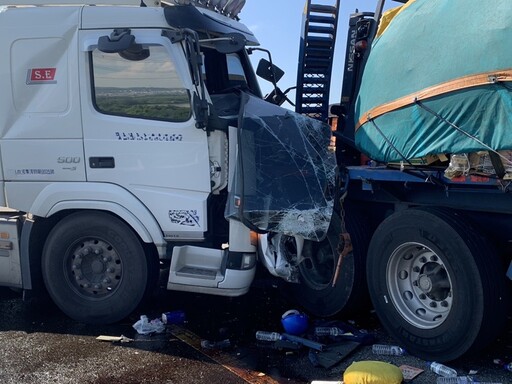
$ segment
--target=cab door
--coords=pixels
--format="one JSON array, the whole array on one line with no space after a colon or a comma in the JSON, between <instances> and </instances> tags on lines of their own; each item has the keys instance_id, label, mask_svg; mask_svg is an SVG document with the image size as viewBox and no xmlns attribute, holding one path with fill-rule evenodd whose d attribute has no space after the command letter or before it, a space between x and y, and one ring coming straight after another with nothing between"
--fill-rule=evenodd
<instances>
[{"instance_id":1,"label":"cab door","mask_svg":"<svg viewBox=\"0 0 512 384\"><path fill-rule=\"evenodd\" d=\"M81 31L82 55L81 69L83 125L87 181L111 183L130 191L151 211L160 224L165 236L181 239L200 239L206 230L206 200L210 191L210 179L207 135L202 129L196 129L192 111L192 95L195 90L191 80L188 64L181 46L164 37L161 30L132 30L137 45L120 53L105 53L98 50L98 38L111 35L113 30Z\"/></svg>"}]
</instances>

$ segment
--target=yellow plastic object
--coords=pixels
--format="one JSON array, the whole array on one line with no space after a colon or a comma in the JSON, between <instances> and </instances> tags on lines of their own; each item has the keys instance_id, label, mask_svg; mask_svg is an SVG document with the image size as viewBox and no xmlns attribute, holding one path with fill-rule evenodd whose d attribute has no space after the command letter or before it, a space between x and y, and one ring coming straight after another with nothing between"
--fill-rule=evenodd
<instances>
[{"instance_id":1,"label":"yellow plastic object","mask_svg":"<svg viewBox=\"0 0 512 384\"><path fill-rule=\"evenodd\" d=\"M383 33L394 18L405 9L412 4L415 0L409 0L405 5L396 7L388 10L383 13L380 21L379 24L377 32L376 37L378 37Z\"/></svg>"},{"instance_id":2,"label":"yellow plastic object","mask_svg":"<svg viewBox=\"0 0 512 384\"><path fill-rule=\"evenodd\" d=\"M364 361L360 362L354 362L344 371L343 380L344 384L400 384L403 380L403 375L400 369L396 366L388 363L377 361Z\"/></svg>"}]
</instances>

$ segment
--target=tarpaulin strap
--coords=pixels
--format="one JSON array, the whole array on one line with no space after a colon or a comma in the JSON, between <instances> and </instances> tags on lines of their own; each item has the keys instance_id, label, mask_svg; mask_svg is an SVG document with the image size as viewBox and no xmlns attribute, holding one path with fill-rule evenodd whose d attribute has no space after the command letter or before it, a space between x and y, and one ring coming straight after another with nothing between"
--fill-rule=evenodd
<instances>
[{"instance_id":1,"label":"tarpaulin strap","mask_svg":"<svg viewBox=\"0 0 512 384\"><path fill-rule=\"evenodd\" d=\"M459 90L485 85L503 82L512 82L512 69L506 69L465 76L457 79L435 85L409 95L397 99L388 103L380 105L364 113L357 123L355 129L356 130L369 121L389 112L414 104L416 101L430 98Z\"/></svg>"},{"instance_id":2,"label":"tarpaulin strap","mask_svg":"<svg viewBox=\"0 0 512 384\"><path fill-rule=\"evenodd\" d=\"M341 269L342 262L344 257L351 252L352 252L353 248L350 236L350 234L346 232L340 234L340 245L343 244L343 246L342 250L338 249L338 252L339 256L335 272L333 279L332 286L333 287L335 286Z\"/></svg>"}]
</instances>

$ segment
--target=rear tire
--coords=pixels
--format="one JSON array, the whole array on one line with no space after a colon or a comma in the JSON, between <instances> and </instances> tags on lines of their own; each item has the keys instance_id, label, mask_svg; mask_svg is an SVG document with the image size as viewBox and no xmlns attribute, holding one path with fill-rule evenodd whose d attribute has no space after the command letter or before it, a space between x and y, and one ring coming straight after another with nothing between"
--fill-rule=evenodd
<instances>
[{"instance_id":1,"label":"rear tire","mask_svg":"<svg viewBox=\"0 0 512 384\"><path fill-rule=\"evenodd\" d=\"M426 360L449 361L478 350L493 341L505 324L508 299L503 271L500 267L499 257L486 239L459 216L449 211L410 209L394 214L382 222L376 231L370 243L367 265L369 291L377 314L386 330L412 354Z\"/></svg>"},{"instance_id":2,"label":"rear tire","mask_svg":"<svg viewBox=\"0 0 512 384\"><path fill-rule=\"evenodd\" d=\"M100 212L80 212L69 215L56 224L50 233L44 247L42 259L42 270L44 282L50 295L59 308L70 317L81 322L99 324L113 323L126 317L137 308L147 290L150 266L139 238L125 223L113 216Z\"/></svg>"}]
</instances>

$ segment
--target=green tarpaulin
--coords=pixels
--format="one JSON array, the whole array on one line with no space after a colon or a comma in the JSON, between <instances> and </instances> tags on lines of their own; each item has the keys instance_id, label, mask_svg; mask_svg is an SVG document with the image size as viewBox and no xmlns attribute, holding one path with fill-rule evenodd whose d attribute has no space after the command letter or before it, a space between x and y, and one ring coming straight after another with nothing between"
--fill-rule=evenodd
<instances>
[{"instance_id":1,"label":"green tarpaulin","mask_svg":"<svg viewBox=\"0 0 512 384\"><path fill-rule=\"evenodd\" d=\"M359 94L356 101L356 143L358 148L375 160L387 162L423 157L430 154L462 153L493 149L512 149L512 49L508 46L512 40L512 0L479 1L475 0L415 0L394 17L382 34L375 39L364 72Z\"/></svg>"}]
</instances>

